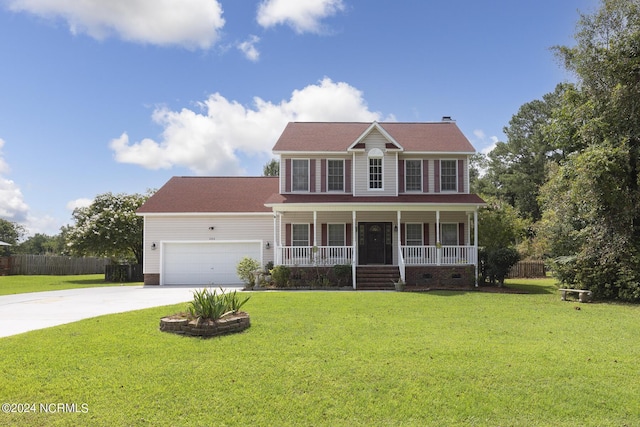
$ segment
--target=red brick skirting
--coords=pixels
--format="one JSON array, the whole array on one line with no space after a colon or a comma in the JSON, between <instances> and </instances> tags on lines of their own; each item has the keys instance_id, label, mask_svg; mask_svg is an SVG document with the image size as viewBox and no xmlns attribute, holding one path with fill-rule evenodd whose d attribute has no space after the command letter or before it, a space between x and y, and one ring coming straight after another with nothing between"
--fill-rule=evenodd
<instances>
[{"instance_id":1,"label":"red brick skirting","mask_svg":"<svg viewBox=\"0 0 640 427\"><path fill-rule=\"evenodd\" d=\"M452 288L467 288L475 285L475 267L472 265L461 265L459 266L407 266L405 269L405 280L406 284L418 287L431 288L443 287Z\"/></svg>"},{"instance_id":2,"label":"red brick skirting","mask_svg":"<svg viewBox=\"0 0 640 427\"><path fill-rule=\"evenodd\" d=\"M160 275L158 274L144 274L144 285L159 285L160 279Z\"/></svg>"}]
</instances>

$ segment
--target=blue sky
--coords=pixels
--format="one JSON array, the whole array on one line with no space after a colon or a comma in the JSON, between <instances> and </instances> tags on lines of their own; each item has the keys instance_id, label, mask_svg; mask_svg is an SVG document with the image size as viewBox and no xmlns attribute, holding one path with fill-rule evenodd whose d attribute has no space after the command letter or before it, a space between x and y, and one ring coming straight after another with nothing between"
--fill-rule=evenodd
<instances>
[{"instance_id":1,"label":"blue sky","mask_svg":"<svg viewBox=\"0 0 640 427\"><path fill-rule=\"evenodd\" d=\"M505 140L502 130L521 105L552 91L557 83L571 79L549 49L555 45L572 45L579 12L592 13L598 5L598 0L439 0L192 0L188 1L124 0L69 2L65 0L0 0L0 218L21 223L32 233L58 234L60 227L72 222L71 211L105 192L143 193L150 188L159 188L173 175L260 175L274 143L288 121L356 120L435 121L451 115L478 151L487 151L496 140Z\"/></svg>"}]
</instances>

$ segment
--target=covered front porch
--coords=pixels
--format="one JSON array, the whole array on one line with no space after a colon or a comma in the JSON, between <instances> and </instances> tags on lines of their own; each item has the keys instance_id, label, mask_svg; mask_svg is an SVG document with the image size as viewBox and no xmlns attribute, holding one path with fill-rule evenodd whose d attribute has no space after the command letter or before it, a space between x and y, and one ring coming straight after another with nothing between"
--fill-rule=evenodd
<instances>
[{"instance_id":1,"label":"covered front porch","mask_svg":"<svg viewBox=\"0 0 640 427\"><path fill-rule=\"evenodd\" d=\"M472 281L477 284L477 206L430 206L418 205L386 206L362 204L358 206L332 205L299 206L283 205L274 206L274 264L298 268L321 267L331 267L335 265L350 265L352 270L352 287L357 290L359 274L355 274L357 269L388 266L397 268L397 277L406 283L416 280L417 274L422 278L437 275L451 267L455 276L455 267L472 266L473 275Z\"/></svg>"}]
</instances>

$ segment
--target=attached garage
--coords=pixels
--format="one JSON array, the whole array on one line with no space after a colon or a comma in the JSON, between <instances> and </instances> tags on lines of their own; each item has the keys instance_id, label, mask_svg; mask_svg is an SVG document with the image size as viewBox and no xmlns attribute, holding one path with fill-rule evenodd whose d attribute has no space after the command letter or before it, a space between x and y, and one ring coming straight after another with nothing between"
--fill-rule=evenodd
<instances>
[{"instance_id":1,"label":"attached garage","mask_svg":"<svg viewBox=\"0 0 640 427\"><path fill-rule=\"evenodd\" d=\"M262 264L262 241L202 241L192 242L163 242L161 253L161 270L160 285L180 285L203 286L240 285L244 283L236 274L236 268L240 260L244 257L250 257Z\"/></svg>"}]
</instances>

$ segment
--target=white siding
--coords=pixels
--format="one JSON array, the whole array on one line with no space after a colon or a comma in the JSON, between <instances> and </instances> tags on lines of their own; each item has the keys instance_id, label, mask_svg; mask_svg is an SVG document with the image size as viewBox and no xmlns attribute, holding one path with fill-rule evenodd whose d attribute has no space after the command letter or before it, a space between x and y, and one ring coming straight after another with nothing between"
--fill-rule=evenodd
<instances>
[{"instance_id":1,"label":"white siding","mask_svg":"<svg viewBox=\"0 0 640 427\"><path fill-rule=\"evenodd\" d=\"M355 196L395 196L397 193L397 167L396 152L387 152L386 147L387 139L378 131L374 130L364 139L365 147L365 153L357 152L354 161L354 174L353 179L355 183ZM376 148L380 149L384 153L383 162L383 190L369 190L369 176L368 169L369 165L368 152Z\"/></svg>"},{"instance_id":2,"label":"white siding","mask_svg":"<svg viewBox=\"0 0 640 427\"><path fill-rule=\"evenodd\" d=\"M252 215L230 214L231 215L189 216L146 216L144 230L144 274L160 274L160 242L165 241L206 241L211 240L222 241L261 240L265 243L270 242L271 249L263 249L263 262L273 261L274 257L273 226L273 214ZM157 250L151 250L152 243L156 243ZM209 227L215 227L211 231Z\"/></svg>"}]
</instances>

